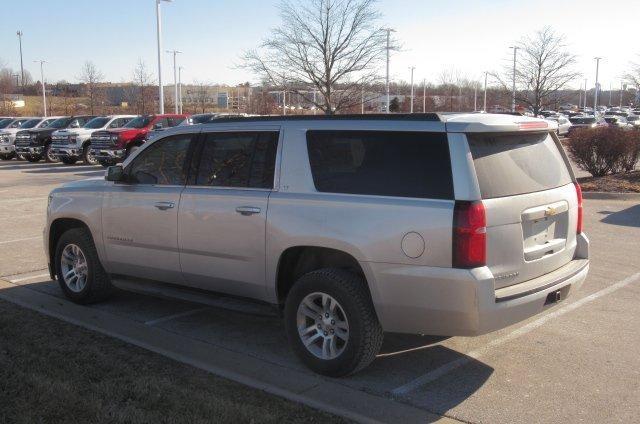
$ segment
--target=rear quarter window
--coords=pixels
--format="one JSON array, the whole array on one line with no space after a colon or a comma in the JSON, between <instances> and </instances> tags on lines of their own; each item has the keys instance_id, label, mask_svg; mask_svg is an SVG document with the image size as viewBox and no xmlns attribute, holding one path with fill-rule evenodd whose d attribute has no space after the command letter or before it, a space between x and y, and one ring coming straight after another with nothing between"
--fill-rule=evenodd
<instances>
[{"instance_id":1,"label":"rear quarter window","mask_svg":"<svg viewBox=\"0 0 640 424\"><path fill-rule=\"evenodd\" d=\"M453 199L453 186L450 159L446 133L378 131L307 131L307 144L310 163L314 184L317 190L321 192L418 198L445 199Z\"/></svg>"},{"instance_id":2,"label":"rear quarter window","mask_svg":"<svg viewBox=\"0 0 640 424\"><path fill-rule=\"evenodd\" d=\"M552 189L571 183L572 179L563 157L552 137L548 133L534 134L508 134L504 135L486 134L468 134L467 137L475 168L482 197L485 199L517 195Z\"/></svg>"}]
</instances>

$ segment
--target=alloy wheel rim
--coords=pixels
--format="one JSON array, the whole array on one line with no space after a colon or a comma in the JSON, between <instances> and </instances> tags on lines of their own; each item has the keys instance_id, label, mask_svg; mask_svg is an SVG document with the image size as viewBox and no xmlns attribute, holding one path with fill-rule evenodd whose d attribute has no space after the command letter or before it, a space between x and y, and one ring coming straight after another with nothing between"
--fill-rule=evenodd
<instances>
[{"instance_id":1,"label":"alloy wheel rim","mask_svg":"<svg viewBox=\"0 0 640 424\"><path fill-rule=\"evenodd\" d=\"M62 277L65 284L72 292L79 293L85 288L88 276L88 265L85 256L80 247L74 244L69 244L62 250L61 261L61 265Z\"/></svg>"},{"instance_id":2,"label":"alloy wheel rim","mask_svg":"<svg viewBox=\"0 0 640 424\"><path fill-rule=\"evenodd\" d=\"M306 349L319 359L328 360L335 359L343 353L348 343L349 337L349 327L348 320L343 308L337 300L326 293L315 292L306 296L300 303L297 310L297 327L299 336Z\"/></svg>"}]
</instances>

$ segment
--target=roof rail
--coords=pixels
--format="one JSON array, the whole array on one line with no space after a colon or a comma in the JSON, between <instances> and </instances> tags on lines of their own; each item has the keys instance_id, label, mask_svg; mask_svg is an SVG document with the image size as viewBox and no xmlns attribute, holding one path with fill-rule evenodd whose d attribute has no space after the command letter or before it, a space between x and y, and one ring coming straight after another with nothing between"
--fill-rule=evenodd
<instances>
[{"instance_id":1,"label":"roof rail","mask_svg":"<svg viewBox=\"0 0 640 424\"><path fill-rule=\"evenodd\" d=\"M277 115L259 116L237 117L229 117L219 116L214 119L211 119L203 123L248 122L290 121L337 120L361 120L392 121L431 121L440 122L442 118L436 113L416 113L412 114L363 114L323 115L297 115L281 116Z\"/></svg>"}]
</instances>

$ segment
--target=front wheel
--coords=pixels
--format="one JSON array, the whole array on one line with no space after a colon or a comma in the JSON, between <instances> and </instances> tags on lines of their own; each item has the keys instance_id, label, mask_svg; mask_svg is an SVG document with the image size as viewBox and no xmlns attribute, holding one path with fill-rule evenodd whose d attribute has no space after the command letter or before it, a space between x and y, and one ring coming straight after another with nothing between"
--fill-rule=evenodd
<instances>
[{"instance_id":1,"label":"front wheel","mask_svg":"<svg viewBox=\"0 0 640 424\"><path fill-rule=\"evenodd\" d=\"M1 160L10 160L14 158L16 156L15 153L10 153L6 154L1 154L0 157Z\"/></svg>"},{"instance_id":2,"label":"front wheel","mask_svg":"<svg viewBox=\"0 0 640 424\"><path fill-rule=\"evenodd\" d=\"M73 228L62 234L56 246L54 264L59 285L67 297L74 302L82 304L91 303L106 299L113 291L109 277L101 264L91 234L87 228Z\"/></svg>"},{"instance_id":3,"label":"front wheel","mask_svg":"<svg viewBox=\"0 0 640 424\"><path fill-rule=\"evenodd\" d=\"M383 330L377 318L365 280L357 275L340 269L326 268L305 274L295 283L286 299L285 308L285 325L288 338L293 350L303 363L317 373L334 377L338 377L352 374L366 367L373 361L381 346L383 339Z\"/></svg>"},{"instance_id":4,"label":"front wheel","mask_svg":"<svg viewBox=\"0 0 640 424\"><path fill-rule=\"evenodd\" d=\"M82 157L83 155L83 162L88 165L94 165L98 164L98 161L94 155L91 151L90 144L84 145Z\"/></svg>"},{"instance_id":5,"label":"front wheel","mask_svg":"<svg viewBox=\"0 0 640 424\"><path fill-rule=\"evenodd\" d=\"M51 150L51 144L45 146L44 154L45 160L48 163L55 163L59 162L59 159L54 155L53 154Z\"/></svg>"}]
</instances>

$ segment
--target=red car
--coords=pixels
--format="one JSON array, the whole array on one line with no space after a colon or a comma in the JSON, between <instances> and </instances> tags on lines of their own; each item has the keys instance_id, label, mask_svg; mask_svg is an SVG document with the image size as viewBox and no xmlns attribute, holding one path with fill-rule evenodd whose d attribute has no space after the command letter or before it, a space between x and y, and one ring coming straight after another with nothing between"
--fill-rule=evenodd
<instances>
[{"instance_id":1,"label":"red car","mask_svg":"<svg viewBox=\"0 0 640 424\"><path fill-rule=\"evenodd\" d=\"M145 142L149 133L155 131L176 126L190 116L186 114L164 114L160 115L142 115L132 120L123 127L115 129L94 132L91 136L91 152L101 165L105 167L115 164L124 160Z\"/></svg>"}]
</instances>

